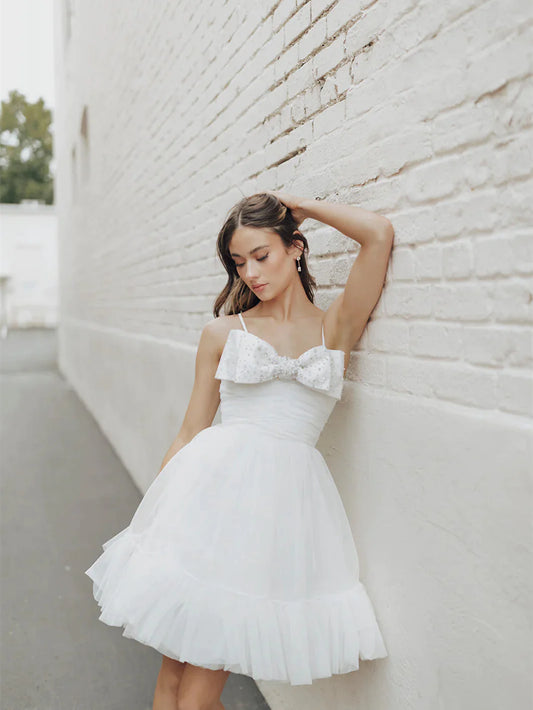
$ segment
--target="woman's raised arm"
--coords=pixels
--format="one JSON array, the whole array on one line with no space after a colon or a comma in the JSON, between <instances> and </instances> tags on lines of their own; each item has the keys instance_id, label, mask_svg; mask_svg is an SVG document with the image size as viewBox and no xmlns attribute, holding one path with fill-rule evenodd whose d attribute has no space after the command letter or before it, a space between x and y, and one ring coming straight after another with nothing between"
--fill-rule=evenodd
<instances>
[{"instance_id":1,"label":"woman's raised arm","mask_svg":"<svg viewBox=\"0 0 533 710\"><path fill-rule=\"evenodd\" d=\"M344 350L348 355L358 341L373 310L379 299L383 287L394 238L393 225L386 217L359 207L322 201L302 199L298 205L304 215L329 225L360 244L360 250L352 266L342 293L332 302L326 313L324 320L329 347Z\"/></svg>"}]
</instances>

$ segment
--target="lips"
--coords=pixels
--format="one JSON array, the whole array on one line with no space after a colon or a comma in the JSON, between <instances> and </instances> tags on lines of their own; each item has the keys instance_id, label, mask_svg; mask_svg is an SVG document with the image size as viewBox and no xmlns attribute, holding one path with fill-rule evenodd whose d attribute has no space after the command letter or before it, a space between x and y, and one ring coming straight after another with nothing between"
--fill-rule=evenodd
<instances>
[{"instance_id":1,"label":"lips","mask_svg":"<svg viewBox=\"0 0 533 710\"><path fill-rule=\"evenodd\" d=\"M264 284L258 284L252 287L253 290L259 290L268 284L266 284L266 283Z\"/></svg>"}]
</instances>

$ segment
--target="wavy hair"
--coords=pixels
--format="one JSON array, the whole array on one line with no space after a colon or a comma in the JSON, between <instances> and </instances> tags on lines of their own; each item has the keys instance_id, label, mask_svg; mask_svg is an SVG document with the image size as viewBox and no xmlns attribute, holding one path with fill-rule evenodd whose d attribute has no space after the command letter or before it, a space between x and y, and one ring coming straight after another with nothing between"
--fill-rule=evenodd
<instances>
[{"instance_id":1,"label":"wavy hair","mask_svg":"<svg viewBox=\"0 0 533 710\"><path fill-rule=\"evenodd\" d=\"M227 282L214 303L213 312L214 317L218 317L220 311L224 306L224 314L229 315L249 309L260 301L259 297L248 287L238 274L236 266L230 254L229 244L236 229L242 226L270 229L278 234L286 247L290 247L295 241L302 241L304 246L300 259L301 271L297 272L300 278L306 294L310 301L314 303L315 280L308 270L306 255L309 250L307 240L298 228L290 209L283 204L277 197L268 193L257 193L240 200L229 212L217 238L216 252L227 273Z\"/></svg>"}]
</instances>

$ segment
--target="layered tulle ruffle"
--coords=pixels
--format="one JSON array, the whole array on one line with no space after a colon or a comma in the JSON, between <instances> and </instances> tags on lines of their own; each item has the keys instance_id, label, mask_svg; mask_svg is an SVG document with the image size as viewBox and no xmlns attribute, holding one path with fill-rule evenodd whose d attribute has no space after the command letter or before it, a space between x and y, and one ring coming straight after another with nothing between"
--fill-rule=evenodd
<instances>
[{"instance_id":1,"label":"layered tulle ruffle","mask_svg":"<svg viewBox=\"0 0 533 710\"><path fill-rule=\"evenodd\" d=\"M124 627L123 635L151 646L167 656L207 668L228 670L249 675L256 679L286 681L294 685L311 683L313 679L356 670L360 660L384 657L387 653L364 586L360 581L351 589L320 598L288 601L251 596L205 583L175 565L172 559L144 549L127 527L104 545L104 552L86 573L93 579L94 596L101 609L100 620L109 625Z\"/></svg>"}]
</instances>

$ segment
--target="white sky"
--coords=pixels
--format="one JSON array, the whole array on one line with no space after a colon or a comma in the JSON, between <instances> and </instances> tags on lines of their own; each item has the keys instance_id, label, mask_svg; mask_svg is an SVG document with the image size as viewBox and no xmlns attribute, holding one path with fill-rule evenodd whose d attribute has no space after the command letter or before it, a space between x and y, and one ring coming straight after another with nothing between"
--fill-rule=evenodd
<instances>
[{"instance_id":1,"label":"white sky","mask_svg":"<svg viewBox=\"0 0 533 710\"><path fill-rule=\"evenodd\" d=\"M55 104L54 87L53 20L53 0L0 0L0 100L6 100L10 90L16 89L25 95L30 102L34 102L41 96L44 100L47 108L53 109Z\"/></svg>"}]
</instances>

